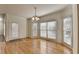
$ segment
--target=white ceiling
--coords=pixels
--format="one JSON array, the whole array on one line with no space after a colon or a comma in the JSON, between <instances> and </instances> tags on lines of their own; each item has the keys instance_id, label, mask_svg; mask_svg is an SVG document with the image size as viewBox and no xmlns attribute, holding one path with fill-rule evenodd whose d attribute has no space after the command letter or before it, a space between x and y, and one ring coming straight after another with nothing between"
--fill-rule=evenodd
<instances>
[{"instance_id":1,"label":"white ceiling","mask_svg":"<svg viewBox=\"0 0 79 59\"><path fill-rule=\"evenodd\" d=\"M0 5L0 13L8 13L16 15L21 16L28 18L34 16L34 8L32 7L37 7L37 16L41 16L52 12L55 12L64 8L68 5L66 4L3 4L5 5Z\"/></svg>"}]
</instances>

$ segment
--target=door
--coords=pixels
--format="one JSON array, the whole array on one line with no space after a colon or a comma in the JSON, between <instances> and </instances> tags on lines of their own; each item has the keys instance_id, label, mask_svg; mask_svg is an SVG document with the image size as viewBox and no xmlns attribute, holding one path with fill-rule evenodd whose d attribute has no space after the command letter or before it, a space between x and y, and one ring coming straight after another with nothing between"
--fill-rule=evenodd
<instances>
[{"instance_id":1,"label":"door","mask_svg":"<svg viewBox=\"0 0 79 59\"><path fill-rule=\"evenodd\" d=\"M18 28L18 24L16 23L12 23L12 39L17 39L18 37L18 33L19 35L18 31L19 33Z\"/></svg>"}]
</instances>

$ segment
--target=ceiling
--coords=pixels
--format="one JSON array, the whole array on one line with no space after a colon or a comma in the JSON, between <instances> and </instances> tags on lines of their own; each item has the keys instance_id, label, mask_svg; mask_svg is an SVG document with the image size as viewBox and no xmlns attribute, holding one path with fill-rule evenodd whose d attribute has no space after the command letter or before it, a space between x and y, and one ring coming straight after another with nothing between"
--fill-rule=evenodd
<instances>
[{"instance_id":1,"label":"ceiling","mask_svg":"<svg viewBox=\"0 0 79 59\"><path fill-rule=\"evenodd\" d=\"M37 7L37 16L42 16L49 13L54 12L55 12L64 8L68 5L66 4L2 4L4 5L0 5L0 13L9 13L15 15L22 16L28 18L34 16L34 8L32 7Z\"/></svg>"}]
</instances>

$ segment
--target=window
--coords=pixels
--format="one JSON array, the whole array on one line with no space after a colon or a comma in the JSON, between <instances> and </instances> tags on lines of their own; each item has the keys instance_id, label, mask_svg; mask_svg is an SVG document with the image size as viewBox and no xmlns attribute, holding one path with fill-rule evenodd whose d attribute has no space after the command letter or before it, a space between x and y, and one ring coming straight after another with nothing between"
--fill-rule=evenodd
<instances>
[{"instance_id":1,"label":"window","mask_svg":"<svg viewBox=\"0 0 79 59\"><path fill-rule=\"evenodd\" d=\"M68 17L64 19L64 24L63 22L64 28L63 26L64 34L64 42L70 45L72 44L72 21L71 17Z\"/></svg>"},{"instance_id":2,"label":"window","mask_svg":"<svg viewBox=\"0 0 79 59\"><path fill-rule=\"evenodd\" d=\"M56 39L56 21L51 21L53 22L48 22L40 23L40 36L42 37L49 38Z\"/></svg>"},{"instance_id":3,"label":"window","mask_svg":"<svg viewBox=\"0 0 79 59\"><path fill-rule=\"evenodd\" d=\"M40 26L40 36L42 37L46 37L46 23L41 23Z\"/></svg>"},{"instance_id":4,"label":"window","mask_svg":"<svg viewBox=\"0 0 79 59\"><path fill-rule=\"evenodd\" d=\"M47 26L48 32L48 38L51 38L56 39L56 21L52 21L54 22L48 22L48 28Z\"/></svg>"},{"instance_id":5,"label":"window","mask_svg":"<svg viewBox=\"0 0 79 59\"><path fill-rule=\"evenodd\" d=\"M32 36L37 36L37 23L33 23L32 32Z\"/></svg>"}]
</instances>

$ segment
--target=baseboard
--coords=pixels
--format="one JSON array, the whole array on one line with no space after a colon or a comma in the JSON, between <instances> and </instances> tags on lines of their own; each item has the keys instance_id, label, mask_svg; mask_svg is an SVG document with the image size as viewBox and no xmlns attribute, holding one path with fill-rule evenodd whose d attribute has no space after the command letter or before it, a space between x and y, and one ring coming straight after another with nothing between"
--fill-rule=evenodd
<instances>
[{"instance_id":1,"label":"baseboard","mask_svg":"<svg viewBox=\"0 0 79 59\"><path fill-rule=\"evenodd\" d=\"M6 40L6 42L18 40L23 39L32 39L29 37L25 37L23 38L19 38L10 40Z\"/></svg>"},{"instance_id":2,"label":"baseboard","mask_svg":"<svg viewBox=\"0 0 79 59\"><path fill-rule=\"evenodd\" d=\"M25 38L31 39L31 37L27 37Z\"/></svg>"},{"instance_id":3,"label":"baseboard","mask_svg":"<svg viewBox=\"0 0 79 59\"><path fill-rule=\"evenodd\" d=\"M63 45L62 43L56 41L56 39L44 39L46 38L42 39L42 40L46 40L52 42L54 42L58 44Z\"/></svg>"},{"instance_id":4,"label":"baseboard","mask_svg":"<svg viewBox=\"0 0 79 59\"><path fill-rule=\"evenodd\" d=\"M67 44L63 43L62 43L64 46L72 50L74 49Z\"/></svg>"}]
</instances>

